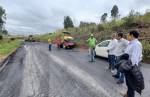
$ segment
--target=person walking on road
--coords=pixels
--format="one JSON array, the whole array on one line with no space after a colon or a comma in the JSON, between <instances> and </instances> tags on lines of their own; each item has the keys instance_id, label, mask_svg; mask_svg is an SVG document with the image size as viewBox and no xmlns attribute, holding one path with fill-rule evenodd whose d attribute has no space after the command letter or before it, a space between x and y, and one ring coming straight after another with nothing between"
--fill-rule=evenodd
<instances>
[{"instance_id":1,"label":"person walking on road","mask_svg":"<svg viewBox=\"0 0 150 97\"><path fill-rule=\"evenodd\" d=\"M129 70L125 72L126 83L127 87L127 92L124 96L123 94L123 97L135 97L135 91L136 91L140 94L141 94L143 89L144 89L144 79L141 71L140 70L138 65L139 63L142 59L142 44L138 41L139 33L136 30L130 31L127 36L127 38L130 42L125 52L125 54L128 54L129 56L129 61L131 62L129 66L132 68L130 69Z\"/></svg>"},{"instance_id":2,"label":"person walking on road","mask_svg":"<svg viewBox=\"0 0 150 97\"><path fill-rule=\"evenodd\" d=\"M90 61L88 62L93 62L94 61L95 53L95 47L97 42L96 37L95 39L93 34L91 34L89 40L88 38L87 42L89 46L90 52Z\"/></svg>"},{"instance_id":3,"label":"person walking on road","mask_svg":"<svg viewBox=\"0 0 150 97\"><path fill-rule=\"evenodd\" d=\"M115 50L116 60L116 65L120 60L121 55L123 55L125 51L125 50L127 47L129 43L130 42L123 38L123 36L124 36L122 32L118 32L120 33L117 33L117 37L118 43ZM118 72L118 70L116 75L113 75L113 77L118 78L117 84L121 84L124 83L124 74L120 72Z\"/></svg>"},{"instance_id":4,"label":"person walking on road","mask_svg":"<svg viewBox=\"0 0 150 97\"><path fill-rule=\"evenodd\" d=\"M115 53L115 49L116 47L118 42L117 41L116 37L116 33L113 33L111 37L112 37L112 39L109 44L108 47L108 59L109 65L108 70L109 68L114 75L115 70L114 72L115 68L116 58Z\"/></svg>"},{"instance_id":5,"label":"person walking on road","mask_svg":"<svg viewBox=\"0 0 150 97\"><path fill-rule=\"evenodd\" d=\"M51 51L52 45L52 41L49 37L48 41L49 47L49 51Z\"/></svg>"}]
</instances>

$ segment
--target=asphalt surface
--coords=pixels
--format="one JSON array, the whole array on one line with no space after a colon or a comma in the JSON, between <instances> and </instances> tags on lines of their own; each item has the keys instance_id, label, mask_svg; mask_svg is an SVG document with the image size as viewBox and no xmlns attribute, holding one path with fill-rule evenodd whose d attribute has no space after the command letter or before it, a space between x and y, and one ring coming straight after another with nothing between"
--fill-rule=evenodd
<instances>
[{"instance_id":1,"label":"asphalt surface","mask_svg":"<svg viewBox=\"0 0 150 97\"><path fill-rule=\"evenodd\" d=\"M121 97L120 92L125 92L126 88L125 84L121 85L117 85L116 83L116 79L112 78L110 71L106 70L108 64L106 60L107 59L98 58L92 63L88 62L88 52L84 51L74 50L65 50L61 49L59 50L54 47L53 47L51 53L48 49L48 44L40 43L26 43L23 47L19 49L13 57L2 71L0 71L0 97ZM141 96L137 94L136 93L136 97L150 97L150 76L149 78L150 72L150 65L148 65L144 64L141 69L143 72L145 80L145 85L146 87Z\"/></svg>"}]
</instances>

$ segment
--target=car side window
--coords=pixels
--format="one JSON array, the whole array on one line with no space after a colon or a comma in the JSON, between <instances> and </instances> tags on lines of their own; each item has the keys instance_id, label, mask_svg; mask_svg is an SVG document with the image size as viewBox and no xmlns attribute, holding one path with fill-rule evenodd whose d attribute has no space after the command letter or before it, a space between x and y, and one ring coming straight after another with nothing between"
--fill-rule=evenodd
<instances>
[{"instance_id":1,"label":"car side window","mask_svg":"<svg viewBox=\"0 0 150 97\"><path fill-rule=\"evenodd\" d=\"M97 46L102 47L108 47L108 46L110 42L109 41L105 41L101 43Z\"/></svg>"}]
</instances>

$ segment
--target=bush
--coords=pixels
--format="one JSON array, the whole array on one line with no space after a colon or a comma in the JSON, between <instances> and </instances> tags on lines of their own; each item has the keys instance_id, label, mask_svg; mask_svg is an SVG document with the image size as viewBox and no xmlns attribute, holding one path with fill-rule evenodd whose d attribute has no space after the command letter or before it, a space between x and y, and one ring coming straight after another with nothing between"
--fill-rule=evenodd
<instances>
[{"instance_id":1,"label":"bush","mask_svg":"<svg viewBox=\"0 0 150 97\"><path fill-rule=\"evenodd\" d=\"M104 31L104 28L102 24L99 24L98 27L98 31Z\"/></svg>"},{"instance_id":2,"label":"bush","mask_svg":"<svg viewBox=\"0 0 150 97\"><path fill-rule=\"evenodd\" d=\"M150 58L150 49L144 49L143 54L144 54L144 58Z\"/></svg>"},{"instance_id":3,"label":"bush","mask_svg":"<svg viewBox=\"0 0 150 97\"><path fill-rule=\"evenodd\" d=\"M150 23L150 12L146 12L148 13L145 13L145 15L141 16L141 20L146 23Z\"/></svg>"},{"instance_id":4,"label":"bush","mask_svg":"<svg viewBox=\"0 0 150 97\"><path fill-rule=\"evenodd\" d=\"M1 36L0 34L0 40L4 39L3 38L2 34Z\"/></svg>"},{"instance_id":5,"label":"bush","mask_svg":"<svg viewBox=\"0 0 150 97\"><path fill-rule=\"evenodd\" d=\"M9 39L12 40L12 41L16 39L14 38Z\"/></svg>"},{"instance_id":6,"label":"bush","mask_svg":"<svg viewBox=\"0 0 150 97\"><path fill-rule=\"evenodd\" d=\"M150 46L149 41L142 41L143 49L143 58L146 59L150 59Z\"/></svg>"},{"instance_id":7,"label":"bush","mask_svg":"<svg viewBox=\"0 0 150 97\"><path fill-rule=\"evenodd\" d=\"M123 20L113 20L110 24L111 30L116 31L122 30L124 27L124 25L125 21Z\"/></svg>"}]
</instances>

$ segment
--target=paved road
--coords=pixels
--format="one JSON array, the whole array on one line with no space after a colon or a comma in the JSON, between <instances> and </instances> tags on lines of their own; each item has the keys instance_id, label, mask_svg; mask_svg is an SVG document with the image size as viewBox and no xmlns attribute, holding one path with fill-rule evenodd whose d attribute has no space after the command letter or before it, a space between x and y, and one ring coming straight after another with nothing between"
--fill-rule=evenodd
<instances>
[{"instance_id":1,"label":"paved road","mask_svg":"<svg viewBox=\"0 0 150 97\"><path fill-rule=\"evenodd\" d=\"M116 80L111 77L111 73L110 72L106 70L107 64L108 64L105 59L96 59L96 62L92 63L88 63L88 57L87 52L81 52L77 50L58 50L54 48L53 48L52 52L48 52L48 45L43 43L26 43L26 45L18 50L17 52L12 59L0 73L0 97L121 97L119 93L126 90L126 89L125 85L118 85L116 84ZM145 64L142 68L145 78L146 88L144 91L143 95L141 97L150 97L150 77L149 79L150 71L150 66ZM137 97L140 97L138 94Z\"/></svg>"}]
</instances>

